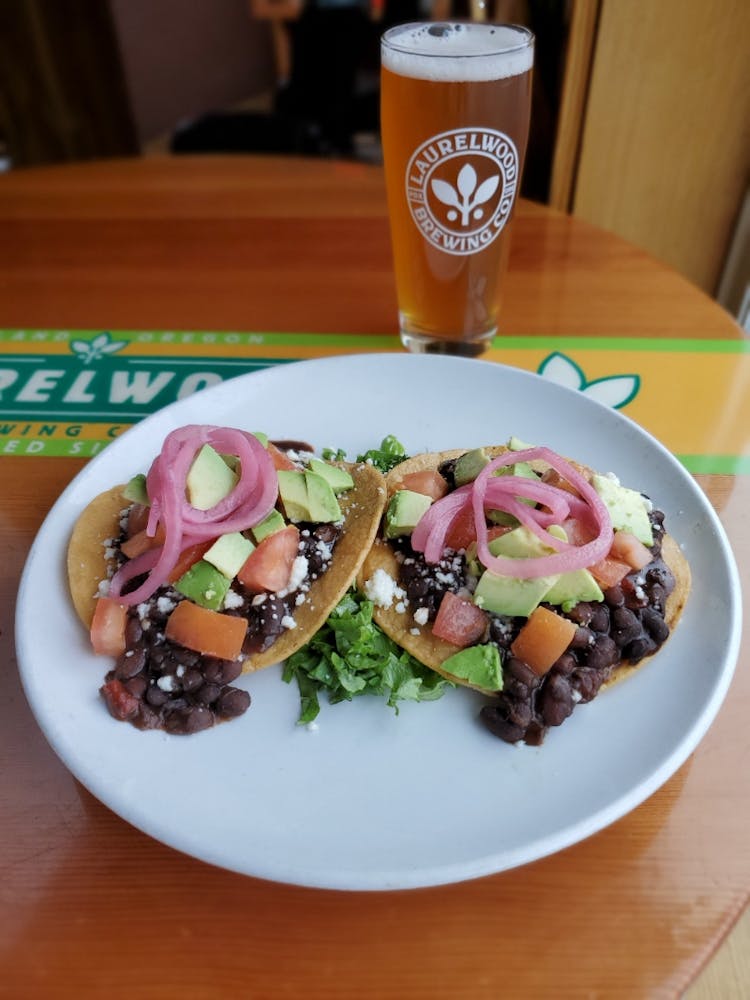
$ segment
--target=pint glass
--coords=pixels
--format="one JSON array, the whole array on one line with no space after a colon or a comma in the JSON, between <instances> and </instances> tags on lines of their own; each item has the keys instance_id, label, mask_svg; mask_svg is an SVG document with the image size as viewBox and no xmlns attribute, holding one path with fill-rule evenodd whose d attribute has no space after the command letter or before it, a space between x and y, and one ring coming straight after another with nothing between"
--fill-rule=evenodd
<instances>
[{"instance_id":1,"label":"pint glass","mask_svg":"<svg viewBox=\"0 0 750 1000\"><path fill-rule=\"evenodd\" d=\"M381 130L402 343L410 350L470 355L481 354L497 331L503 280L508 254L508 236L526 150L529 126L534 37L524 27L478 23L429 23L400 25L385 32L381 44Z\"/></svg>"}]
</instances>

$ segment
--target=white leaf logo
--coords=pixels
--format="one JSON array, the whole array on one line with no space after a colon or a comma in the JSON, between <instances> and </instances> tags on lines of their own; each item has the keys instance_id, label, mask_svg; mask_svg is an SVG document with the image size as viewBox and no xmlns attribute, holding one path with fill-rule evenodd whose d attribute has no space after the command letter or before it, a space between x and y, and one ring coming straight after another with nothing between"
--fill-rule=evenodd
<instances>
[{"instance_id":1,"label":"white leaf logo","mask_svg":"<svg viewBox=\"0 0 750 1000\"><path fill-rule=\"evenodd\" d=\"M572 359L560 352L554 352L543 360L538 369L538 374L559 385L582 392L586 396L612 408L618 409L622 408L632 401L640 390L640 376L636 374L619 374L588 380L583 371Z\"/></svg>"},{"instance_id":2,"label":"white leaf logo","mask_svg":"<svg viewBox=\"0 0 750 1000\"><path fill-rule=\"evenodd\" d=\"M478 180L476 170L467 162L458 173L455 189L449 182L439 179L431 179L431 189L436 198L443 204L449 207L447 217L449 221L455 221L460 216L460 224L467 227L472 219L480 220L485 212L479 207L491 199L497 190L500 182L500 174L494 174L477 186Z\"/></svg>"}]
</instances>

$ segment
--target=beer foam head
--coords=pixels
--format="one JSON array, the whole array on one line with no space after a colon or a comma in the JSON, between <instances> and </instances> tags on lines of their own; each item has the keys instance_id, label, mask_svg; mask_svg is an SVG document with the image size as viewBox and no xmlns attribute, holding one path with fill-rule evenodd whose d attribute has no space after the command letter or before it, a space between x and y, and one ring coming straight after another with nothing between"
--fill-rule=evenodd
<instances>
[{"instance_id":1,"label":"beer foam head","mask_svg":"<svg viewBox=\"0 0 750 1000\"><path fill-rule=\"evenodd\" d=\"M526 29L518 26L477 23L436 22L402 25L385 32L381 48L382 66L399 75L428 80L450 82L487 81L502 79L522 74L531 69L533 62L533 34Z\"/></svg>"}]
</instances>

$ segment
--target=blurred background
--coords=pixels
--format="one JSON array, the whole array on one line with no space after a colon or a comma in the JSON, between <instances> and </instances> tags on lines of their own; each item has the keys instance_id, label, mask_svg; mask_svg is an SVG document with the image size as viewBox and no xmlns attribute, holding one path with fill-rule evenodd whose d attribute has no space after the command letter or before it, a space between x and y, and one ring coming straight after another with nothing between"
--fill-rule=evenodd
<instances>
[{"instance_id":1,"label":"blurred background","mask_svg":"<svg viewBox=\"0 0 750 1000\"><path fill-rule=\"evenodd\" d=\"M750 333L750 52L750 4L742 0L362 0L5 0L0 5L0 171L98 158L262 153L336 157L375 163L380 161L378 118L379 35L388 26L417 18L453 16L522 23L537 34L532 127L522 194L613 231L671 265L721 303Z\"/></svg>"}]
</instances>

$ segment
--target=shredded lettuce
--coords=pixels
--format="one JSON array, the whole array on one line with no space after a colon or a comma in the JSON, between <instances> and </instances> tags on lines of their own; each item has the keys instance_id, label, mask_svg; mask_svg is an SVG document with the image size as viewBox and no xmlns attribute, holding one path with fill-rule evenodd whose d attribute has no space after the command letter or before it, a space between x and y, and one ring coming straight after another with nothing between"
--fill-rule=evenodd
<instances>
[{"instance_id":1,"label":"shredded lettuce","mask_svg":"<svg viewBox=\"0 0 750 1000\"><path fill-rule=\"evenodd\" d=\"M425 667L383 633L372 619L373 603L354 591L350 591L334 610L321 630L303 647L286 660L282 677L288 683L296 679L300 696L299 724L309 723L316 718L320 710L319 693L325 691L331 705L364 694L384 696L398 714L398 702L437 700L451 684L438 674Z\"/></svg>"},{"instance_id":2,"label":"shredded lettuce","mask_svg":"<svg viewBox=\"0 0 750 1000\"><path fill-rule=\"evenodd\" d=\"M388 473L393 467L406 459L407 455L403 445L392 435L388 435L382 441L379 448L367 450L364 454L357 456L357 461L371 462L384 474Z\"/></svg>"}]
</instances>

